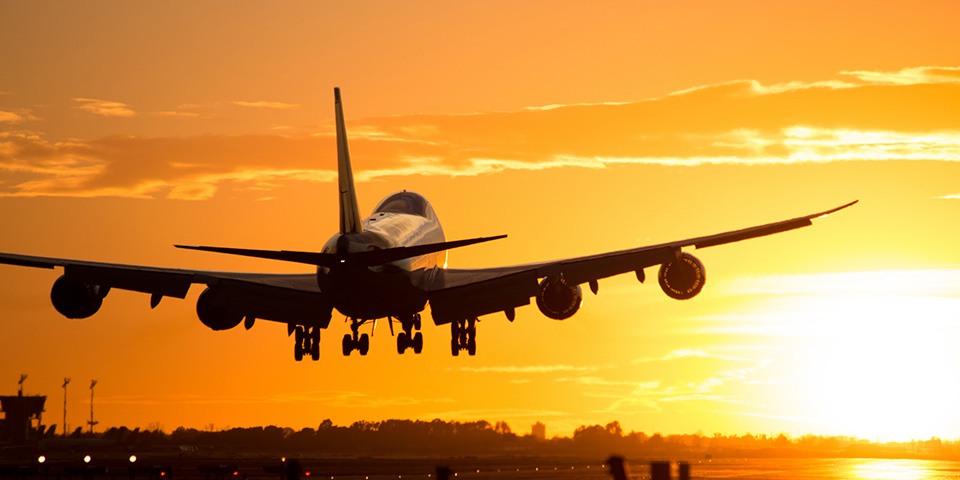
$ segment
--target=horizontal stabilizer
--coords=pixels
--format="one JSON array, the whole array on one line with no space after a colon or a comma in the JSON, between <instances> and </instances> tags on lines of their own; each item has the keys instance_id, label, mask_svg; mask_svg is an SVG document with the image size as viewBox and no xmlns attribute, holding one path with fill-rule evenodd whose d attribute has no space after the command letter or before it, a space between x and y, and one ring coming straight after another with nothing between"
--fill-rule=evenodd
<instances>
[{"instance_id":1,"label":"horizontal stabilizer","mask_svg":"<svg viewBox=\"0 0 960 480\"><path fill-rule=\"evenodd\" d=\"M484 237L471 239L368 251L345 253L326 253L293 251L283 250L277 251L204 246L174 245L178 248L268 259L327 267L332 267L341 263L355 264L365 266L376 266L404 259L442 251L449 249L505 238L506 234L492 237Z\"/></svg>"},{"instance_id":2,"label":"horizontal stabilizer","mask_svg":"<svg viewBox=\"0 0 960 480\"><path fill-rule=\"evenodd\" d=\"M398 247L386 249L355 253L359 262L369 266L379 265L399 260L442 251L455 248L490 241L505 238L506 234L492 237L485 237L447 242L411 246L407 247Z\"/></svg>"},{"instance_id":3,"label":"horizontal stabilizer","mask_svg":"<svg viewBox=\"0 0 960 480\"><path fill-rule=\"evenodd\" d=\"M333 266L339 262L337 255L325 253L292 251L284 250L277 251L271 250L242 249L238 248L199 246L173 245L177 248L211 252L267 259L329 267Z\"/></svg>"}]
</instances>

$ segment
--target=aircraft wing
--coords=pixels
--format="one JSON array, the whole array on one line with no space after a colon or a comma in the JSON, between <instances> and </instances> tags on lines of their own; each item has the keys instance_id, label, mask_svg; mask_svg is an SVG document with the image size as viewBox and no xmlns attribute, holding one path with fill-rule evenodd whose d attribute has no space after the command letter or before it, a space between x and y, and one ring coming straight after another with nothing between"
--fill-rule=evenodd
<instances>
[{"instance_id":1,"label":"aircraft wing","mask_svg":"<svg viewBox=\"0 0 960 480\"><path fill-rule=\"evenodd\" d=\"M811 225L813 220L833 213L853 205L855 201L845 205L821 212L777 222L705 236L594 255L497 268L473 269L448 269L435 272L421 272L423 277L416 279L428 291L433 318L438 325L462 319L503 311L510 313L514 308L529 304L531 298L539 293L539 278L563 276L566 285L577 285L624 273L635 272L640 280L644 279L643 268L675 261L683 247L706 248L787 231Z\"/></svg>"},{"instance_id":2,"label":"aircraft wing","mask_svg":"<svg viewBox=\"0 0 960 480\"><path fill-rule=\"evenodd\" d=\"M319 319L323 328L329 323L330 309L320 292L315 274L275 274L178 269L12 254L0 253L0 263L30 267L51 269L62 266L65 279L93 285L151 294L151 306L156 306L162 297L184 298L192 284L205 284L217 292L217 301L234 307L246 316L300 325L316 325Z\"/></svg>"}]
</instances>

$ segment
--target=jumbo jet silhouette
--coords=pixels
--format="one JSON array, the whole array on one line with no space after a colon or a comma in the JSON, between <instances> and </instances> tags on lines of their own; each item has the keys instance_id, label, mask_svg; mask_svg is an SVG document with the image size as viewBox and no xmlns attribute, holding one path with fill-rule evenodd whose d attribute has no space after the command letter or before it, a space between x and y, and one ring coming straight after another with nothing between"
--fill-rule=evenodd
<instances>
[{"instance_id":1,"label":"jumbo jet silhouette","mask_svg":"<svg viewBox=\"0 0 960 480\"><path fill-rule=\"evenodd\" d=\"M584 282L597 294L599 279L634 271L640 283L645 280L644 268L659 265L659 285L668 296L682 301L696 296L704 287L705 273L701 260L682 250L686 247L705 248L810 226L813 220L850 206L855 202L814 214L728 232L595 255L520 265L479 269L446 269L446 250L505 237L505 235L447 242L433 206L421 195L406 190L385 197L365 220L359 215L339 88L334 90L338 156L340 227L319 252L279 251L176 245L183 248L315 265L316 273L278 274L209 271L152 267L0 253L0 263L43 268L63 267L64 273L54 283L50 296L55 309L68 318L86 318L96 313L112 287L151 294L150 305L155 308L163 297L185 298L191 284L206 284L196 304L199 320L213 330L231 329L242 323L249 330L257 319L287 323L289 335L295 333L294 357L300 362L305 354L318 361L320 330L329 327L333 308L349 318L352 333L344 335L341 348L345 356L356 350L363 356L369 351L369 335L359 333L360 325L380 319L399 322L403 330L397 336L397 351L402 354L409 348L422 352L421 313L429 302L435 325L451 325L451 353L456 356L465 349L472 356L476 351L476 322L480 316L502 311L513 322L516 308L529 304L532 297L543 314L555 320L566 320L580 309Z\"/></svg>"}]
</instances>

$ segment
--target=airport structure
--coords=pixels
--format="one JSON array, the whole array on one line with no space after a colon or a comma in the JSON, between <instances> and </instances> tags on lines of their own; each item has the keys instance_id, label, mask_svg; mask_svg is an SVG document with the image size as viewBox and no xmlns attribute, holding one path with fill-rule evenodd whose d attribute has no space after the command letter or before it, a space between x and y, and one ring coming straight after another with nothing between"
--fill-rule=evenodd
<instances>
[{"instance_id":1,"label":"airport structure","mask_svg":"<svg viewBox=\"0 0 960 480\"><path fill-rule=\"evenodd\" d=\"M42 424L42 414L47 396L24 396L22 390L15 396L0 396L0 413L4 413L4 418L0 422L0 444L9 444L18 445L42 438L45 430Z\"/></svg>"}]
</instances>

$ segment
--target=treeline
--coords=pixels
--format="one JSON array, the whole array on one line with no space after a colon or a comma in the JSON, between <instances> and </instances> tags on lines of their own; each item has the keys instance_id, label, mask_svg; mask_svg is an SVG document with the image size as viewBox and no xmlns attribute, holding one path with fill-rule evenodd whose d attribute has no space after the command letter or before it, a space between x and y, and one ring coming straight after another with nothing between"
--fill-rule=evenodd
<instances>
[{"instance_id":1,"label":"treeline","mask_svg":"<svg viewBox=\"0 0 960 480\"><path fill-rule=\"evenodd\" d=\"M358 421L349 426L337 426L325 419L317 428L291 429L276 426L201 430L180 427L168 434L158 429L150 431L132 431L114 428L97 437L140 447L178 449L182 451L216 451L276 453L281 455L302 454L359 456L374 455L476 456L491 455L538 456L558 455L592 459L617 454L633 459L652 458L670 458L674 459L823 457L960 459L960 443L933 438L922 441L877 443L855 437L806 435L795 438L785 435L703 435L699 434L669 435L624 432L619 422L579 427L571 437L538 438L528 434L519 436L504 422L490 423L486 421L466 422L391 420L376 422Z\"/></svg>"}]
</instances>

